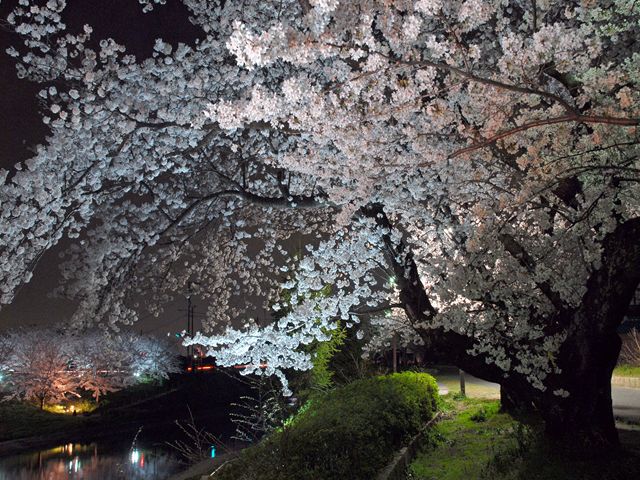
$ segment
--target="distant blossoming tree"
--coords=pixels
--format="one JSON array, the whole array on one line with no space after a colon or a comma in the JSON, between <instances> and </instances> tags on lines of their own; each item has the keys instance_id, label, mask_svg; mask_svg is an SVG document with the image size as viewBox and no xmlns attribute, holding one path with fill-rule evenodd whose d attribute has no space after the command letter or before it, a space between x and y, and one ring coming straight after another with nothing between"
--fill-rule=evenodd
<instances>
[{"instance_id":1,"label":"distant blossoming tree","mask_svg":"<svg viewBox=\"0 0 640 480\"><path fill-rule=\"evenodd\" d=\"M76 336L72 345L73 355L75 366L79 375L80 388L91 393L96 402L99 402L101 396L106 393L119 390L132 384L136 381L131 368L133 357L132 353L126 348L122 348L109 338L100 333L88 333Z\"/></svg>"},{"instance_id":2,"label":"distant blossoming tree","mask_svg":"<svg viewBox=\"0 0 640 480\"><path fill-rule=\"evenodd\" d=\"M132 363L132 368L135 378L142 377L149 379L156 380L167 379L171 373L179 372L179 367L178 356L175 348L169 342L164 339L150 336L133 336L132 340L134 356Z\"/></svg>"},{"instance_id":3,"label":"distant blossoming tree","mask_svg":"<svg viewBox=\"0 0 640 480\"><path fill-rule=\"evenodd\" d=\"M27 331L15 332L7 336L14 340L15 347L13 353L3 361L3 369L8 372L6 380L8 393L7 398L14 398L35 401L42 410L47 403L59 402L71 395L79 396L76 391L80 385L78 373L71 368L72 358L67 342L63 341L59 335L49 330L34 329Z\"/></svg>"},{"instance_id":4,"label":"distant blossoming tree","mask_svg":"<svg viewBox=\"0 0 640 480\"><path fill-rule=\"evenodd\" d=\"M0 301L10 303L17 287L30 279L38 259L64 236L75 240L62 262L63 292L79 302L78 318L103 318L112 323L134 321L141 292L151 295L154 312L189 285L210 304L204 334L190 341L206 344L222 365L248 364L284 378L283 368L310 368L310 358L299 346L326 338L338 321L376 339L403 324L402 338L421 340L431 358L452 362L473 373L502 384L505 404L537 407L555 439L596 445L617 443L608 382L621 345L615 331L640 280L640 203L638 148L640 56L636 43L640 4L631 1L417 0L296 0L248 2L182 0L205 37L192 46L157 41L152 58L136 59L111 38L94 42L91 27L68 33L62 19L65 0L22 1L7 20L25 41L8 51L18 62L18 75L43 83L40 94L51 135L31 159L1 174ZM275 323L232 326L231 319L250 315L251 308L233 298L257 299L278 309L280 292L293 290L301 302ZM304 259L294 261L287 248L293 234L307 242ZM398 323L379 319L371 329L360 320L389 309ZM141 0L146 11L163 1ZM312 295L331 284L331 295Z\"/></svg>"},{"instance_id":5,"label":"distant blossoming tree","mask_svg":"<svg viewBox=\"0 0 640 480\"><path fill-rule=\"evenodd\" d=\"M27 330L19 330L0 335L0 345L12 345L11 353L0 359L0 370L3 374L3 386L6 393L5 398L36 401L42 409L45 404L59 402L66 399L80 396L83 391L89 392L97 403L105 393L117 391L146 379L168 378L169 374L178 371L177 355L165 340L131 333L105 334L100 332L64 333L54 328L34 328Z\"/></svg>"}]
</instances>

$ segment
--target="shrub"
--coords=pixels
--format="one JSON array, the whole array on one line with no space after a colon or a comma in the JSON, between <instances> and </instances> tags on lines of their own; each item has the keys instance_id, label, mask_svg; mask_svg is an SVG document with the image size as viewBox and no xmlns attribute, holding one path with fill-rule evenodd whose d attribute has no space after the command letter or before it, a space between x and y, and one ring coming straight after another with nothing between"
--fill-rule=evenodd
<instances>
[{"instance_id":1,"label":"shrub","mask_svg":"<svg viewBox=\"0 0 640 480\"><path fill-rule=\"evenodd\" d=\"M215 474L214 479L296 480L371 479L388 462L394 453L432 417L437 407L438 389L435 380L429 375L411 372L390 375L361 380L314 397L309 406L284 428L270 435L259 444L243 451L239 458Z\"/></svg>"},{"instance_id":2,"label":"shrub","mask_svg":"<svg viewBox=\"0 0 640 480\"><path fill-rule=\"evenodd\" d=\"M474 422L479 423L485 422L487 419L487 411L483 408L478 409L475 413L471 415L470 419Z\"/></svg>"}]
</instances>

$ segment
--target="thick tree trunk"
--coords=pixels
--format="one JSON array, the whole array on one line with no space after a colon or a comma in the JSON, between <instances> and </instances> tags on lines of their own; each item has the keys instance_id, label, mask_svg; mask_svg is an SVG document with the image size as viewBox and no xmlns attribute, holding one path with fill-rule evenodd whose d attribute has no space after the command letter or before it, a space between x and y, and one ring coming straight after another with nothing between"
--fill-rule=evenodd
<instances>
[{"instance_id":1,"label":"thick tree trunk","mask_svg":"<svg viewBox=\"0 0 640 480\"><path fill-rule=\"evenodd\" d=\"M530 415L540 410L542 394L540 391L535 391L530 386L524 386L523 381L517 382L509 381L505 379L500 385L500 396L501 410L516 416Z\"/></svg>"},{"instance_id":2,"label":"thick tree trunk","mask_svg":"<svg viewBox=\"0 0 640 480\"><path fill-rule=\"evenodd\" d=\"M553 373L544 379L545 391L536 389L520 374L511 371L508 375L482 356L473 356L468 353L473 345L474 339L449 330L438 328L417 329L425 342L425 358L452 364L480 378L501 384L503 407L511 411L538 411L544 420L548 437L565 451L585 453L618 447L618 438L612 410L610 378L620 350L620 340L615 330L623 319L634 292L640 282L640 218L623 222L603 240L602 247L601 268L593 272L588 280L582 304L576 308L566 308L552 286L545 282L537 284L540 291L556 309L556 315L547 319L550 331L567 333L555 362L562 373ZM437 313L426 293L411 253L403 242L394 243L387 234L384 238L400 290L399 298L409 319L413 322L427 324ZM523 261L523 268L535 271L535 260L511 237L503 237L502 241L508 251ZM363 210L364 214L372 218L383 228L392 229L381 205L372 205Z\"/></svg>"},{"instance_id":3,"label":"thick tree trunk","mask_svg":"<svg viewBox=\"0 0 640 480\"><path fill-rule=\"evenodd\" d=\"M563 373L552 379L541 404L541 413L544 419L548 436L557 443L568 446L577 453L593 451L592 448L609 449L617 447L619 442L612 409L611 388L611 375L616 363L621 343L619 337L614 331L608 335L588 340L579 338L569 343L578 343L570 360L563 367Z\"/></svg>"},{"instance_id":4,"label":"thick tree trunk","mask_svg":"<svg viewBox=\"0 0 640 480\"><path fill-rule=\"evenodd\" d=\"M559 442L579 448L605 448L616 447L619 443L612 410L611 389L611 376L619 355L621 342L616 330L623 319L640 280L640 219L634 219L619 225L616 230L608 235L603 242L602 267L593 273L587 283L583 303L566 318L560 320L567 328L567 338L562 345L557 362L563 373L552 376L547 384L548 388L544 395L541 411L545 420L548 434ZM557 395L566 392L568 396Z\"/></svg>"}]
</instances>

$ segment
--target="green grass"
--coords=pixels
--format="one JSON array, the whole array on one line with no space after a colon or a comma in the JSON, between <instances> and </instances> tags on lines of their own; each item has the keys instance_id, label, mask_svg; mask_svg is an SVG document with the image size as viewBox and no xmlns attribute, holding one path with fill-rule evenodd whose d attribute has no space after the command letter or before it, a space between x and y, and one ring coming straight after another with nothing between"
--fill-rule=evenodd
<instances>
[{"instance_id":1,"label":"green grass","mask_svg":"<svg viewBox=\"0 0 640 480\"><path fill-rule=\"evenodd\" d=\"M583 459L572 459L551 450L548 444L540 437L531 439L527 446L518 450L506 451L496 456L484 470L480 478L484 480L637 480L640 469L640 431L619 431L623 450L607 454L597 451L587 452Z\"/></svg>"},{"instance_id":2,"label":"green grass","mask_svg":"<svg viewBox=\"0 0 640 480\"><path fill-rule=\"evenodd\" d=\"M218 472L214 477L223 480L236 480L244 477L259 480L368 480L374 478L390 459L410 438L418 433L434 415L438 405L437 384L431 376L412 372L405 372L359 380L313 397L308 408L297 415L286 427L275 431L256 445L243 450L239 457Z\"/></svg>"},{"instance_id":3,"label":"green grass","mask_svg":"<svg viewBox=\"0 0 640 480\"><path fill-rule=\"evenodd\" d=\"M0 402L0 441L57 433L77 427L85 423L87 419L81 416L75 416L64 414L60 414L44 411L33 405L25 402L9 401L5 402Z\"/></svg>"},{"instance_id":4,"label":"green grass","mask_svg":"<svg viewBox=\"0 0 640 480\"><path fill-rule=\"evenodd\" d=\"M613 370L613 375L617 376L630 377L640 377L640 366L623 365L619 365Z\"/></svg>"},{"instance_id":5,"label":"green grass","mask_svg":"<svg viewBox=\"0 0 640 480\"><path fill-rule=\"evenodd\" d=\"M608 454L596 451L587 453L583 458L573 459L552 450L542 434L542 424L534 422L527 426L520 423L507 414L499 413L499 402L476 399L454 400L452 395L447 395L442 402L445 419L435 426L431 435L427 439L409 469L408 478L414 480L637 480L640 469L640 431L619 430L622 447L620 451Z\"/></svg>"},{"instance_id":6,"label":"green grass","mask_svg":"<svg viewBox=\"0 0 640 480\"><path fill-rule=\"evenodd\" d=\"M78 413L75 417L58 405L47 405L44 410L30 402L13 400L9 401L0 401L0 441L11 440L28 437L43 436L68 432L87 427L110 426L113 421L110 416L110 410L137 401L158 392L161 386L148 385L137 385L121 391L106 395L99 407L99 411L104 417L94 415L90 417L82 414L93 412L97 407L91 400L79 399L68 402L68 405L74 405ZM120 420L126 419L126 414L119 411L116 417ZM135 411L132 415L138 415Z\"/></svg>"},{"instance_id":7,"label":"green grass","mask_svg":"<svg viewBox=\"0 0 640 480\"><path fill-rule=\"evenodd\" d=\"M410 466L408 478L416 480L452 480L463 479L468 480L479 479L483 466L488 464L500 451L514 447L516 443L514 433L518 424L513 418L506 414L499 413L499 402L479 399L468 399L457 402L449 396L445 398L443 409L446 417L436 425L422 449Z\"/></svg>"}]
</instances>

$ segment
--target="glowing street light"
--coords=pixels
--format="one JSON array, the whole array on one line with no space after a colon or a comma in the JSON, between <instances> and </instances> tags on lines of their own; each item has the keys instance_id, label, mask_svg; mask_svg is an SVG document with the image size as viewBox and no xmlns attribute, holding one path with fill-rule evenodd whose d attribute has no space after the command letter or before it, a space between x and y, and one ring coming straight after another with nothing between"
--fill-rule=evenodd
<instances>
[{"instance_id":1,"label":"glowing street light","mask_svg":"<svg viewBox=\"0 0 640 480\"><path fill-rule=\"evenodd\" d=\"M131 451L131 463L134 464L138 463L138 462L140 458L140 454L139 450L135 449Z\"/></svg>"}]
</instances>

